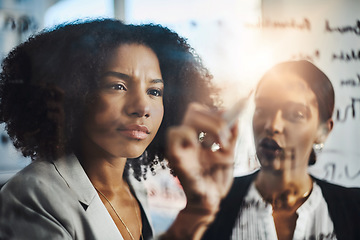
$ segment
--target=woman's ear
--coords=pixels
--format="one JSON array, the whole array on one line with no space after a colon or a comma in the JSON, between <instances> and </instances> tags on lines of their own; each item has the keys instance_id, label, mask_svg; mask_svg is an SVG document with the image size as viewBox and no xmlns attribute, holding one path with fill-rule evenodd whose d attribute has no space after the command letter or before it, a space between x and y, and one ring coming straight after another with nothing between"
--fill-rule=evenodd
<instances>
[{"instance_id":1,"label":"woman's ear","mask_svg":"<svg viewBox=\"0 0 360 240\"><path fill-rule=\"evenodd\" d=\"M320 124L318 129L317 136L315 143L318 144L320 143L324 143L327 138L329 134L333 128L334 123L332 117L325 122Z\"/></svg>"}]
</instances>

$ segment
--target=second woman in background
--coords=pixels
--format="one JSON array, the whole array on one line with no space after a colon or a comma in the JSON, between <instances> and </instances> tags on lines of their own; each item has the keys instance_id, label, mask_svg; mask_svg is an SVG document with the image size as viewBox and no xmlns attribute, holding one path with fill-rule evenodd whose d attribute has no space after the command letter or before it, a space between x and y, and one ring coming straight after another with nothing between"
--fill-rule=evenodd
<instances>
[{"instance_id":1,"label":"second woman in background","mask_svg":"<svg viewBox=\"0 0 360 240\"><path fill-rule=\"evenodd\" d=\"M334 92L331 82L325 74L313 64L307 61L291 61L278 64L265 73L258 84L255 93L255 112L253 118L253 126L256 151L261 167L258 171L249 175L236 178L228 196L222 202L220 211L212 225L204 236L204 239L224 240L229 239L240 239L245 240L252 239L261 240L272 239L287 240L294 239L299 240L322 239L355 240L360 239L360 188L347 188L329 183L311 176L308 172L308 166L315 163L316 157L313 146L324 143L333 126Z\"/></svg>"}]
</instances>

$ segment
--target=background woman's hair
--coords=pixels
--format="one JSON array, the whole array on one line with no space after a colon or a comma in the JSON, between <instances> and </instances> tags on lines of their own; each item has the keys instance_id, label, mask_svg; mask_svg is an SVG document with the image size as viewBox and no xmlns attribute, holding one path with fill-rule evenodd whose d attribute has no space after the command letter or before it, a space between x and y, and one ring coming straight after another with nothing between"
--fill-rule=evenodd
<instances>
[{"instance_id":1,"label":"background woman's hair","mask_svg":"<svg viewBox=\"0 0 360 240\"><path fill-rule=\"evenodd\" d=\"M284 73L289 72L295 74L303 79L314 93L315 94L318 106L319 116L320 122L323 123L332 117L334 109L334 105L335 97L334 90L331 82L324 72L323 72L311 62L304 60L297 61L289 61L280 63L276 65L267 72L265 74L261 79L258 85L260 85L262 80L266 78L271 72ZM313 149L310 155L309 161L309 165L315 164L316 160L316 155L314 149Z\"/></svg>"},{"instance_id":2,"label":"background woman's hair","mask_svg":"<svg viewBox=\"0 0 360 240\"><path fill-rule=\"evenodd\" d=\"M122 44L136 43L148 46L155 52L158 58L165 86L163 99L164 103L164 117L158 133L143 155L136 161L127 161L127 169L130 165L134 171L134 176L139 179L146 174L146 168L164 160L165 142L165 134L167 127L180 124L186 109L189 103L195 101L214 107L217 103L217 89L211 85L212 77L192 48L187 44L186 40L167 28L155 24L135 25L127 25L118 20L108 19L99 19L86 21L77 21L60 25L33 36L10 52L3 62L0 77L0 121L6 123L6 129L16 148L20 150L25 157L30 157L34 160L39 158L51 160L73 152L77 142L86 104L91 100L92 94L97 89L101 73L110 60L115 48Z\"/></svg>"}]
</instances>

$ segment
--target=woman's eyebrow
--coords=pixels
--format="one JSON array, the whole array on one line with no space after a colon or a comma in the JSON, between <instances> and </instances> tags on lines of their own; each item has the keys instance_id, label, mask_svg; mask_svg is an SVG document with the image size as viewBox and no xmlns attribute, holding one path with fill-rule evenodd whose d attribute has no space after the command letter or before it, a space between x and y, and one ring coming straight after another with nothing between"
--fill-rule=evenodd
<instances>
[{"instance_id":1,"label":"woman's eyebrow","mask_svg":"<svg viewBox=\"0 0 360 240\"><path fill-rule=\"evenodd\" d=\"M131 76L124 73L112 71L107 71L109 72L105 72L101 77L102 78L109 76L111 76L128 81L133 79L132 78ZM161 79L152 79L151 78L150 83L160 83L164 84L164 81Z\"/></svg>"},{"instance_id":2,"label":"woman's eyebrow","mask_svg":"<svg viewBox=\"0 0 360 240\"><path fill-rule=\"evenodd\" d=\"M310 113L311 111L309 106L305 104L301 103L299 103L290 101L286 103L285 102L285 107L289 107L291 108L296 107L300 107L306 110L307 113Z\"/></svg>"},{"instance_id":3,"label":"woman's eyebrow","mask_svg":"<svg viewBox=\"0 0 360 240\"><path fill-rule=\"evenodd\" d=\"M151 83L155 83L153 84L160 83L164 84L164 81L161 79L153 79L149 82Z\"/></svg>"},{"instance_id":4,"label":"woman's eyebrow","mask_svg":"<svg viewBox=\"0 0 360 240\"><path fill-rule=\"evenodd\" d=\"M102 78L109 76L112 76L120 79L127 80L131 80L132 78L132 77L126 74L120 72L108 71L109 72L105 72L101 77Z\"/></svg>"}]
</instances>

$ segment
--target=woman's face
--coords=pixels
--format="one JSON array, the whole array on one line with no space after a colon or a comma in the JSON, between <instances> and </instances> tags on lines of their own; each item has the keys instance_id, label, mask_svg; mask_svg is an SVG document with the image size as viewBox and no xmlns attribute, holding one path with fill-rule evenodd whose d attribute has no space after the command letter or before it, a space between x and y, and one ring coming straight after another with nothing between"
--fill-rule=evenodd
<instances>
[{"instance_id":1,"label":"woman's face","mask_svg":"<svg viewBox=\"0 0 360 240\"><path fill-rule=\"evenodd\" d=\"M317 138L319 133L319 119L318 106L315 94L301 77L289 72L282 72L268 75L261 83L258 88L255 97L255 103L256 107L253 119L253 126L255 143L257 154L263 170L277 171L294 170L302 169L306 170L308 166L308 161L313 145Z\"/></svg>"},{"instance_id":2,"label":"woman's face","mask_svg":"<svg viewBox=\"0 0 360 240\"><path fill-rule=\"evenodd\" d=\"M164 84L157 56L151 49L143 45L135 44L124 44L117 48L104 71L100 80L100 86L88 107L87 114L84 126L84 139L92 149L107 156L114 157L134 158L140 156L145 150L154 138L160 126L164 114L163 99Z\"/></svg>"}]
</instances>

